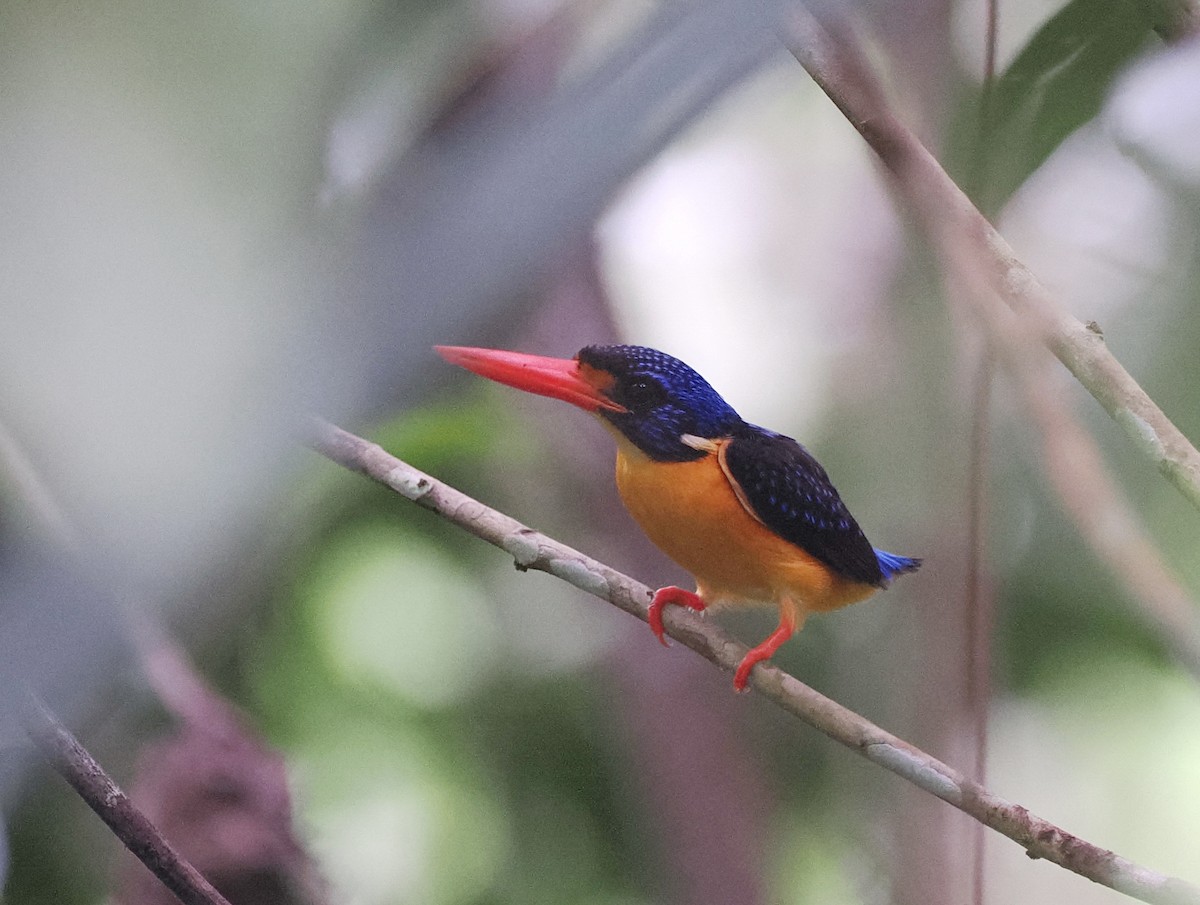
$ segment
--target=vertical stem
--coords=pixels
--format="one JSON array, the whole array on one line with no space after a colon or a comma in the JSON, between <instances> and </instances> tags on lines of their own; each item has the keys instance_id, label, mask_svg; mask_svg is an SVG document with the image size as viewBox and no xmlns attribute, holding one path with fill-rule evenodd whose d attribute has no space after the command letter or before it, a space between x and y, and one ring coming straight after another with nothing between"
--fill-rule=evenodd
<instances>
[{"instance_id":1,"label":"vertical stem","mask_svg":"<svg viewBox=\"0 0 1200 905\"><path fill-rule=\"evenodd\" d=\"M971 720L974 745L972 761L975 781L984 786L987 780L988 714L989 716L993 596L985 575L984 557L987 543L990 439L990 406L994 371L992 355L985 341L978 357L976 378L972 396L973 422L970 440L968 479L966 604L967 610L966 701ZM972 899L975 905L984 905L985 864L984 859L985 835L976 824L973 835Z\"/></svg>"},{"instance_id":2,"label":"vertical stem","mask_svg":"<svg viewBox=\"0 0 1200 905\"><path fill-rule=\"evenodd\" d=\"M991 104L995 78L998 37L999 0L985 0L985 14L986 18L985 29L984 66L980 112L983 125L982 133L986 136L991 112Z\"/></svg>"}]
</instances>

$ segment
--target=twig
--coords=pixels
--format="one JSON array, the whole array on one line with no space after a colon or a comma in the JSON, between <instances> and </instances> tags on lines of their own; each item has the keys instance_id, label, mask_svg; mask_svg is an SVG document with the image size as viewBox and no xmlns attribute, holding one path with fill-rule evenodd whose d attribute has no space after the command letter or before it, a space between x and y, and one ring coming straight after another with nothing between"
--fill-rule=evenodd
<instances>
[{"instance_id":1,"label":"twig","mask_svg":"<svg viewBox=\"0 0 1200 905\"><path fill-rule=\"evenodd\" d=\"M800 6L790 19L789 48L877 153L894 178L896 189L917 215L932 244L943 259L954 290L950 297L971 305L1022 394L1028 410L1044 441L1046 471L1062 502L1099 559L1127 589L1165 645L1185 668L1200 678L1200 628L1195 601L1167 567L1105 468L1101 455L1061 393L1042 345L1047 345L1140 444L1193 503L1200 505L1200 455L1105 348L1102 337L1067 313L1016 258L1011 249L909 129L892 114L875 79L847 33L835 40Z\"/></svg>"},{"instance_id":2,"label":"twig","mask_svg":"<svg viewBox=\"0 0 1200 905\"><path fill-rule=\"evenodd\" d=\"M972 395L972 424L968 473L967 504L967 566L965 598L967 616L966 645L966 698L974 744L972 768L973 779L982 784L988 782L988 730L989 722L993 597L985 572L990 482L990 438L993 361L986 343L972 343L977 347L975 382ZM976 824L972 842L972 905L983 905L985 898L985 855L986 839L983 826Z\"/></svg>"},{"instance_id":3,"label":"twig","mask_svg":"<svg viewBox=\"0 0 1200 905\"><path fill-rule=\"evenodd\" d=\"M133 854L150 870L186 905L229 905L228 901L188 862L176 851L142 812L138 810L98 763L42 702L31 695L23 713L26 731L49 763L77 792Z\"/></svg>"},{"instance_id":4,"label":"twig","mask_svg":"<svg viewBox=\"0 0 1200 905\"><path fill-rule=\"evenodd\" d=\"M983 77L980 106L981 138L986 139L990 128L996 71L999 19L999 0L985 0L985 23ZM982 157L987 155L987 147L981 147L979 152Z\"/></svg>"},{"instance_id":5,"label":"twig","mask_svg":"<svg viewBox=\"0 0 1200 905\"><path fill-rule=\"evenodd\" d=\"M1016 257L1012 249L953 181L915 135L890 112L879 87L845 35L835 41L801 3L791 11L784 40L791 52L856 128L895 177L895 184L939 249L947 236L973 247L972 261L985 264L990 285L1006 305L1036 326L1048 347L1108 412L1122 430L1195 507L1200 508L1200 453L1108 350L1101 336L1067 311Z\"/></svg>"},{"instance_id":6,"label":"twig","mask_svg":"<svg viewBox=\"0 0 1200 905\"><path fill-rule=\"evenodd\" d=\"M1030 857L1046 859L1089 879L1146 902L1167 905L1200 905L1200 887L1157 873L1073 835L990 792L952 768L824 696L773 665L761 664L751 674L750 683L758 693L838 742L954 806L1021 845ZM545 571L645 621L652 590L625 575L518 522L401 461L375 444L315 418L309 445L330 460L370 478L512 555L518 569ZM733 671L748 649L714 624L680 608L667 608L664 620L668 634L726 671Z\"/></svg>"}]
</instances>

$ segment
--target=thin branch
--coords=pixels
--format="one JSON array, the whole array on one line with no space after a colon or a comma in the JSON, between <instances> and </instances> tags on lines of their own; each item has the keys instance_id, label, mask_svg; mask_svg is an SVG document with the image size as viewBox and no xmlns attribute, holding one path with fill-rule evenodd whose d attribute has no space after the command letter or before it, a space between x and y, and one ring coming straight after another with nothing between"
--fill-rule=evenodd
<instances>
[{"instance_id":1,"label":"thin branch","mask_svg":"<svg viewBox=\"0 0 1200 905\"><path fill-rule=\"evenodd\" d=\"M981 136L985 138L990 128L996 71L999 19L999 0L985 0L985 21L983 78L981 92L980 112ZM986 155L987 150L984 146L979 149L980 155Z\"/></svg>"},{"instance_id":2,"label":"thin branch","mask_svg":"<svg viewBox=\"0 0 1200 905\"><path fill-rule=\"evenodd\" d=\"M977 783L986 784L988 777L988 733L991 692L991 650L993 627L993 593L985 573L990 482L990 454L991 400L994 371L992 357L986 343L972 343L977 346L973 394L967 496L967 567L965 597L967 615L966 648L966 697L974 743L972 773ZM986 835L982 826L977 824L973 839L972 890L973 905L984 905Z\"/></svg>"},{"instance_id":3,"label":"thin branch","mask_svg":"<svg viewBox=\"0 0 1200 905\"><path fill-rule=\"evenodd\" d=\"M177 852L150 821L130 800L98 763L42 702L31 695L23 713L26 731L47 761L66 780L134 855L150 870L186 905L229 905L228 901L187 861Z\"/></svg>"},{"instance_id":4,"label":"thin branch","mask_svg":"<svg viewBox=\"0 0 1200 905\"><path fill-rule=\"evenodd\" d=\"M124 597L122 612L150 684L168 710L192 729L185 743L197 750L207 736L219 741L220 758L209 757L207 776L181 776L170 785L176 795L202 787L217 775L226 793L254 780L254 794L227 795L207 813L209 830L218 814L243 826L253 820L259 834L270 834L278 860L270 865L303 902L323 903L329 899L319 873L291 832L291 808L281 756L262 745L241 724L233 707L205 686L183 653L155 621L134 606L134 600ZM226 901L131 802L90 755L42 703L32 698L25 707L24 724L42 753L155 877L183 902L222 903ZM16 495L52 543L79 568L90 569L89 551L49 486L19 444L0 421L0 480L8 479ZM263 874L263 859L250 855L247 863L226 859L226 868ZM288 802L286 810L255 811L254 801ZM185 850L188 841L179 831L179 811L171 834ZM132 894L135 898L146 890L141 878L129 873L130 882L139 884ZM167 825L173 813L160 808L159 819Z\"/></svg>"},{"instance_id":5,"label":"thin branch","mask_svg":"<svg viewBox=\"0 0 1200 905\"><path fill-rule=\"evenodd\" d=\"M995 78L998 40L999 14L999 0L986 0L985 54L984 63L984 92L990 92Z\"/></svg>"},{"instance_id":6,"label":"thin branch","mask_svg":"<svg viewBox=\"0 0 1200 905\"><path fill-rule=\"evenodd\" d=\"M943 247L948 236L973 246L972 263L984 263L993 292L1011 309L1034 324L1048 347L1108 412L1122 430L1193 505L1200 509L1200 453L1108 350L1101 336L1067 311L1017 258L1013 250L952 180L914 134L891 113L877 83L846 34L839 34L836 43L805 7L796 5L790 14L784 40L791 52L856 128L894 176L898 190L920 220L936 247Z\"/></svg>"},{"instance_id":7,"label":"thin branch","mask_svg":"<svg viewBox=\"0 0 1200 905\"><path fill-rule=\"evenodd\" d=\"M1076 320L1044 289L917 138L891 112L874 77L849 35L842 32L835 41L809 13L797 7L790 21L789 48L873 148L892 175L898 192L913 210L943 261L952 286L950 297L972 307L1018 387L1043 440L1047 473L1064 506L1100 560L1124 586L1165 645L1185 668L1200 678L1200 624L1194 599L1170 571L1106 469L1102 457L1059 388L1042 344L1046 344L1145 449L1153 449L1156 463L1194 503L1200 504L1200 455L1107 350L1099 333Z\"/></svg>"},{"instance_id":8,"label":"thin branch","mask_svg":"<svg viewBox=\"0 0 1200 905\"><path fill-rule=\"evenodd\" d=\"M1096 882L1147 902L1165 905L1200 905L1200 887L1146 868L1073 835L990 792L952 768L806 686L774 665L760 664L751 674L750 683L759 694L857 753L945 801L1021 845L1030 857L1045 859ZM647 586L536 531L441 482L387 453L378 445L316 419L308 442L315 450L335 462L376 481L513 556L517 569L545 571L645 621L652 592ZM733 671L748 649L711 622L679 608L668 608L664 620L668 634L726 671Z\"/></svg>"}]
</instances>

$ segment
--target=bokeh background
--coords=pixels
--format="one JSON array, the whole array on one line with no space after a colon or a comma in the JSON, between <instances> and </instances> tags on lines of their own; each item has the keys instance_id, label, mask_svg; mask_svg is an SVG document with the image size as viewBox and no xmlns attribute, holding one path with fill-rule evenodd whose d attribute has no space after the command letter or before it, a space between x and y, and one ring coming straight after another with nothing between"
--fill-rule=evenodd
<instances>
[{"instance_id":1,"label":"bokeh background","mask_svg":"<svg viewBox=\"0 0 1200 905\"><path fill-rule=\"evenodd\" d=\"M644 625L548 576L515 572L508 557L303 448L306 414L327 416L471 494L653 585L686 582L621 511L611 480L611 439L582 412L475 380L438 360L432 343L494 345L566 357L588 342L626 341L659 347L696 366L746 418L798 437L820 457L875 544L926 559L923 571L866 603L814 620L775 660L810 684L1067 829L1157 870L1200 881L1200 691L1058 505L1020 399L986 363L977 326L963 319L864 143L774 37L769 3L518 0L273 3L9 2L0 4L0 534L0 877L6 903L150 902L158 895L92 813L31 756L12 709L31 684L197 860L221 865L237 902L647 905L651 903L959 903L971 898L977 834L967 819L775 710L684 649L661 650ZM1179 28L1181 3L1001 0L996 78L985 92L986 9L978 0L880 0L832 8L868 48L893 103L999 226L1025 262L1083 320L1097 322L1112 350L1189 437L1200 438L1200 45ZM1063 371L1059 377L1136 512L1180 581L1200 595L1199 517ZM1123 897L1025 855L1010 841L987 833L982 874L987 901L1114 903ZM971 635L967 589L972 555L993 608L985 638ZM989 674L986 766L975 762L979 718L966 691L980 667ZM755 641L774 625L770 612L720 617L738 636ZM976 489L987 528L973 546L967 516ZM972 431L983 424L989 456L972 467Z\"/></svg>"}]
</instances>

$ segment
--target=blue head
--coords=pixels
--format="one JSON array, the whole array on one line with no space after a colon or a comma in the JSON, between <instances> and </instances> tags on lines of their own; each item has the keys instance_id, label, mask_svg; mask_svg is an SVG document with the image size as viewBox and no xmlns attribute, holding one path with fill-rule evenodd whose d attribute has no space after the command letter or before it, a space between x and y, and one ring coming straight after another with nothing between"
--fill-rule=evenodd
<instances>
[{"instance_id":1,"label":"blue head","mask_svg":"<svg viewBox=\"0 0 1200 905\"><path fill-rule=\"evenodd\" d=\"M708 454L684 442L683 437L714 439L729 436L745 423L701 376L680 360L648 347L625 345L594 345L582 349L573 359L559 359L502 350L449 346L434 347L446 360L493 380L530 392L566 401L607 420L625 437L653 460L664 462L694 461Z\"/></svg>"},{"instance_id":2,"label":"blue head","mask_svg":"<svg viewBox=\"0 0 1200 905\"><path fill-rule=\"evenodd\" d=\"M652 348L628 345L593 345L580 350L576 357L583 377L617 406L599 409L598 413L650 458L665 462L688 461L701 458L706 454L681 441L683 435L712 439L727 436L743 421L702 376L682 361Z\"/></svg>"}]
</instances>

